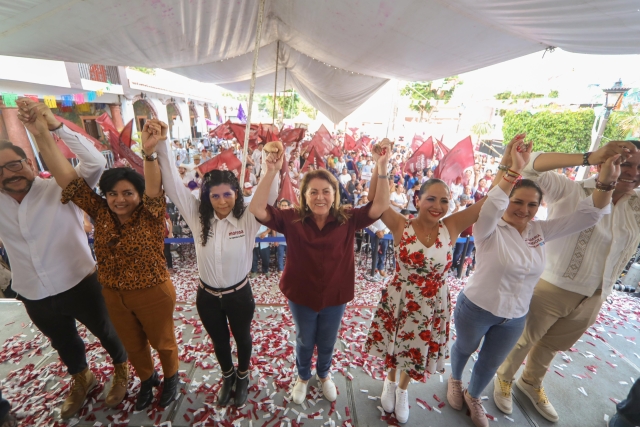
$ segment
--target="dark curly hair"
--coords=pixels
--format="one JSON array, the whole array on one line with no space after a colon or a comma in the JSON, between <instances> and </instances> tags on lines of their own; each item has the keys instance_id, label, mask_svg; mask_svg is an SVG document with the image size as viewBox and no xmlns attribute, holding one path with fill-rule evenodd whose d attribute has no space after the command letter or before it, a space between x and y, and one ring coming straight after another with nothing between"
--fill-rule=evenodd
<instances>
[{"instance_id":1,"label":"dark curly hair","mask_svg":"<svg viewBox=\"0 0 640 427\"><path fill-rule=\"evenodd\" d=\"M204 175L201 190L200 197L199 214L202 232L201 237L202 245L205 246L210 235L212 221L214 214L214 209L211 203L209 194L211 188L223 184L229 185L236 193L236 200L232 211L232 215L239 220L245 211L244 198L239 183L238 178L230 171L213 170Z\"/></svg>"},{"instance_id":2,"label":"dark curly hair","mask_svg":"<svg viewBox=\"0 0 640 427\"><path fill-rule=\"evenodd\" d=\"M102 175L98 183L98 187L103 196L108 192L112 190L118 182L125 180L131 183L138 193L141 199L145 190L145 180L143 176L132 168L126 167L107 169Z\"/></svg>"}]
</instances>

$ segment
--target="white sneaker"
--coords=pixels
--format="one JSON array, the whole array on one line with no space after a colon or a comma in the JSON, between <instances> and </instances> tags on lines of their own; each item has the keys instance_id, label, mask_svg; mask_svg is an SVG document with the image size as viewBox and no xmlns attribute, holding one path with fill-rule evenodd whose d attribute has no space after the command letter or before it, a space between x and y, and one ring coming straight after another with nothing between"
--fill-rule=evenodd
<instances>
[{"instance_id":1,"label":"white sneaker","mask_svg":"<svg viewBox=\"0 0 640 427\"><path fill-rule=\"evenodd\" d=\"M297 404L301 404L305 400L307 393L307 382L304 382L298 378L292 392L292 398L293 402Z\"/></svg>"},{"instance_id":2,"label":"white sneaker","mask_svg":"<svg viewBox=\"0 0 640 427\"><path fill-rule=\"evenodd\" d=\"M376 272L374 276L373 277L374 281L377 282L382 281L383 279L379 272Z\"/></svg>"},{"instance_id":3,"label":"white sneaker","mask_svg":"<svg viewBox=\"0 0 640 427\"><path fill-rule=\"evenodd\" d=\"M408 391L397 388L396 391L395 416L399 423L403 424L407 422L409 417L409 412Z\"/></svg>"},{"instance_id":4,"label":"white sneaker","mask_svg":"<svg viewBox=\"0 0 640 427\"><path fill-rule=\"evenodd\" d=\"M395 409L396 397L396 390L398 386L397 382L391 382L387 377L384 381L383 390L381 396L381 404L384 410L388 413L393 413Z\"/></svg>"},{"instance_id":5,"label":"white sneaker","mask_svg":"<svg viewBox=\"0 0 640 427\"><path fill-rule=\"evenodd\" d=\"M317 380L321 385L324 397L330 402L334 402L337 398L337 390L335 384L332 379L329 373L328 379L323 382L317 375Z\"/></svg>"}]
</instances>

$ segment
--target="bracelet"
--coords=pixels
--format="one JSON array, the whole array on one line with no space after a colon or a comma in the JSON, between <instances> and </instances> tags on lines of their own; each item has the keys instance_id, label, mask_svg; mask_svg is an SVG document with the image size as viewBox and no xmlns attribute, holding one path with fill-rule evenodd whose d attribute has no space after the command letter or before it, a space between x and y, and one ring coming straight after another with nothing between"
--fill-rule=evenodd
<instances>
[{"instance_id":1,"label":"bracelet","mask_svg":"<svg viewBox=\"0 0 640 427\"><path fill-rule=\"evenodd\" d=\"M378 178L381 179L388 179L389 177L389 175L378 175Z\"/></svg>"},{"instance_id":2,"label":"bracelet","mask_svg":"<svg viewBox=\"0 0 640 427\"><path fill-rule=\"evenodd\" d=\"M506 173L508 176L517 178L521 176L520 173L517 172L512 170L513 169L508 169Z\"/></svg>"},{"instance_id":3,"label":"bracelet","mask_svg":"<svg viewBox=\"0 0 640 427\"><path fill-rule=\"evenodd\" d=\"M52 132L56 131L60 129L65 125L63 123L59 123L61 124L55 128L49 131Z\"/></svg>"},{"instance_id":4,"label":"bracelet","mask_svg":"<svg viewBox=\"0 0 640 427\"><path fill-rule=\"evenodd\" d=\"M589 162L588 161L589 156L593 153L591 152L587 152L583 153L583 161L582 166L590 166Z\"/></svg>"},{"instance_id":5,"label":"bracelet","mask_svg":"<svg viewBox=\"0 0 640 427\"><path fill-rule=\"evenodd\" d=\"M612 191L614 190L617 183L616 181L613 182L609 184L605 184L597 180L596 179L595 186L597 191L607 192Z\"/></svg>"},{"instance_id":6,"label":"bracelet","mask_svg":"<svg viewBox=\"0 0 640 427\"><path fill-rule=\"evenodd\" d=\"M505 173L510 169L505 165L501 164L498 166L498 170L501 170L505 172Z\"/></svg>"},{"instance_id":7,"label":"bracelet","mask_svg":"<svg viewBox=\"0 0 640 427\"><path fill-rule=\"evenodd\" d=\"M516 179L515 179L512 181L506 178L508 177L504 176L503 177L502 179L509 183L509 184L514 185L515 185L516 181Z\"/></svg>"}]
</instances>

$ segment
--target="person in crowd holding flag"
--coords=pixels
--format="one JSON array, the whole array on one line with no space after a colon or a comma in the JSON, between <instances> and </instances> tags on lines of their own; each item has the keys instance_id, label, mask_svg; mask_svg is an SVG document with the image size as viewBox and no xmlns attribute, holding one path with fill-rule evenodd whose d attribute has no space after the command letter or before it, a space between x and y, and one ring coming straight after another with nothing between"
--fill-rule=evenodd
<instances>
[{"instance_id":1,"label":"person in crowd holding flag","mask_svg":"<svg viewBox=\"0 0 640 427\"><path fill-rule=\"evenodd\" d=\"M164 256L164 246L166 203L156 156L150 151L144 151L144 177L130 168L115 168L104 171L98 186L104 198L96 194L83 178L79 177L59 150L55 156L51 153L44 159L54 171L56 179L61 186L66 183L62 195L62 203L72 202L90 215L95 220L95 251L98 264L98 278L103 287L102 293L111 318L128 354L131 362L142 382L136 404L136 410L142 410L151 404L153 397L153 387L158 387L160 383L149 347L155 348L160 357L164 375L164 388L158 405L165 408L177 397L179 380L177 372L179 366L177 341L174 332L173 315L176 299L175 290L171 281ZM143 150L156 144L155 140L165 140L169 126L159 121L152 119L146 121L142 131Z\"/></svg>"},{"instance_id":2,"label":"person in crowd holding flag","mask_svg":"<svg viewBox=\"0 0 640 427\"><path fill-rule=\"evenodd\" d=\"M581 154L533 153L530 160L523 170L523 176L536 181L543 191L549 205L548 221L558 218L561 214L574 211L583 199L612 191L613 213L606 216L593 227L546 245L548 257L543 273L534 290L522 335L498 370L494 394L495 405L506 414L512 411L511 388L515 375L526 357L525 368L515 384L528 397L543 417L554 423L560 418L549 400L542 384L545 375L557 351L567 351L595 321L603 302L611 292L613 286L640 243L640 146L640 141L612 141L595 151ZM599 165L599 174L582 181L574 181L556 173L555 169L581 165ZM620 175L617 180L608 181L606 162L617 155L621 156ZM509 158L505 155L501 163L510 168Z\"/></svg>"},{"instance_id":3,"label":"person in crowd holding flag","mask_svg":"<svg viewBox=\"0 0 640 427\"><path fill-rule=\"evenodd\" d=\"M381 404L386 412L394 412L399 422L405 423L409 417L408 386L412 378L421 382L427 373L442 372L447 358L451 304L447 285L445 281L447 272L451 268L453 246L459 234L477 220L482 201L459 213L446 217L450 200L450 191L445 182L438 179L430 179L420 187L418 203L418 216L410 221L393 209L386 210L382 216L382 220L392 233L395 247L396 265L396 274L388 284L375 312L364 349L370 354L382 358L388 370L381 397ZM387 188L386 181L374 170L370 193L378 197L379 190Z\"/></svg>"},{"instance_id":4,"label":"person in crowd holding flag","mask_svg":"<svg viewBox=\"0 0 640 427\"><path fill-rule=\"evenodd\" d=\"M109 317L98 279L95 265L83 226L83 212L78 206L61 204L62 186L66 186L72 179L59 177L52 158L58 154L69 165L58 149L52 133L56 134L80 160L73 174L80 176L93 186L97 184L107 161L87 138L60 123L47 106L27 98L18 98L18 118L34 137L40 151L56 179L43 180L36 176L35 167L22 149L8 141L0 141L0 236L11 262L12 272L12 288L17 293L34 325L48 338L72 377L68 395L61 407L61 417L65 419L75 415L81 408L89 392L98 385L98 381L89 368L85 352L85 345L77 330L76 321L84 324L100 341L111 358L115 368L114 378L105 402L109 407L116 407L124 399L128 382L128 370L127 353Z\"/></svg>"},{"instance_id":5,"label":"person in crowd holding flag","mask_svg":"<svg viewBox=\"0 0 640 427\"><path fill-rule=\"evenodd\" d=\"M324 168L308 172L303 179L300 188L299 209L281 210L272 207L268 200L268 188L279 172L283 161L282 152L270 152L267 161L265 178L260 182L249 208L256 218L271 229L284 234L287 241L289 258L280 281L280 288L288 300L296 328L296 362L298 377L292 392L293 401L298 405L305 400L307 393L307 384L311 377L311 365L314 349L317 348L318 357L316 365L317 377L327 400L336 401L337 391L329 373L336 339L346 305L354 296L355 275L354 248L355 231L371 225L389 207L389 193L388 186L380 190L372 202L358 209L346 209L340 206L339 184L336 178ZM376 148L382 153L378 160L380 170L386 170L392 147L390 140L385 140Z\"/></svg>"},{"instance_id":6,"label":"person in crowd holding flag","mask_svg":"<svg viewBox=\"0 0 640 427\"><path fill-rule=\"evenodd\" d=\"M256 235L260 225L253 214L246 209L241 185L233 172L225 170L213 170L204 174L199 200L184 187L176 170L172 166L171 151L167 143L158 143L157 150L164 190L177 207L193 233L200 280L196 300L196 306L203 325L213 341L216 357L221 367L224 379L217 400L218 405L225 406L230 402L232 391L235 385L234 405L241 406L245 404L248 396L250 360L252 351L251 323L254 315L255 305L248 276L251 269ZM229 328L233 334L237 347L238 363L236 372L232 358ZM268 197L270 203L274 203L278 192L278 183L275 179ZM281 148L280 143L267 143L266 147L276 144Z\"/></svg>"},{"instance_id":7,"label":"person in crowd holding flag","mask_svg":"<svg viewBox=\"0 0 640 427\"><path fill-rule=\"evenodd\" d=\"M533 290L544 269L546 243L576 233L593 226L605 215L610 213L611 191L597 191L579 203L574 212L564 212L564 215L548 221L532 221L543 197L540 187L529 179L520 180L520 173L528 161L532 145L524 143L524 133L515 137L505 150L505 156L510 155L511 161L506 173L501 169L496 184L485 200L474 228L474 241L478 249L476 271L458 297L454 315L457 338L451 349L452 373L448 381L447 399L454 409L461 410L465 401L469 408L473 423L478 427L488 427L489 423L482 405L481 394L522 333ZM616 181L620 172L620 156L613 156L604 164L598 181L607 186ZM468 388L463 391L462 374L469 358L478 348L482 339L483 343L473 370ZM496 380L496 390L501 389Z\"/></svg>"}]
</instances>

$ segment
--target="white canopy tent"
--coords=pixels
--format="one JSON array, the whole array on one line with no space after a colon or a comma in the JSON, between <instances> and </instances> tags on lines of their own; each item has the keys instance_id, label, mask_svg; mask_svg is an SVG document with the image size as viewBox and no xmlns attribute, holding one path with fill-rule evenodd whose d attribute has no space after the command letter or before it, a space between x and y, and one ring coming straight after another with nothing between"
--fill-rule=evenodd
<instances>
[{"instance_id":1,"label":"white canopy tent","mask_svg":"<svg viewBox=\"0 0 640 427\"><path fill-rule=\"evenodd\" d=\"M391 78L406 80L432 80L472 70L552 47L578 53L603 54L640 54L640 0L448 0L266 0L257 70L256 91L273 93L276 68L276 51L278 46L278 92L291 87L335 123L352 112ZM201 81L215 83L227 89L240 92L249 92L258 15L258 0L109 0L0 0L0 54L110 65L129 65L164 68Z\"/></svg>"}]
</instances>

